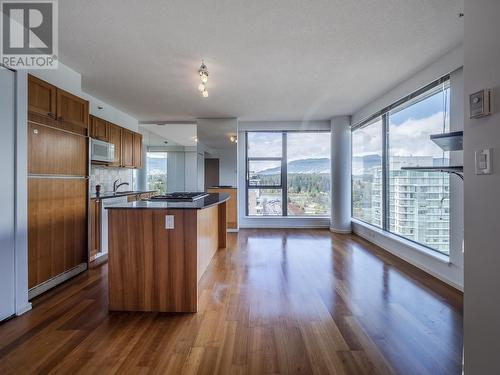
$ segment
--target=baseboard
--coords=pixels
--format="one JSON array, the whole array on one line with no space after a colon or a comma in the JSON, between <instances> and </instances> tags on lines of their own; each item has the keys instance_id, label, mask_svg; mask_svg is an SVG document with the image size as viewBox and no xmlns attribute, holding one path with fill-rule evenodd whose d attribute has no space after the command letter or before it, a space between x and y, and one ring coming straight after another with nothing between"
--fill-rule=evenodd
<instances>
[{"instance_id":1,"label":"baseboard","mask_svg":"<svg viewBox=\"0 0 500 375\"><path fill-rule=\"evenodd\" d=\"M32 305L29 301L28 303L20 308L17 309L16 314L18 316L19 316L31 310L32 309Z\"/></svg>"},{"instance_id":2,"label":"baseboard","mask_svg":"<svg viewBox=\"0 0 500 375\"><path fill-rule=\"evenodd\" d=\"M350 234L352 233L352 229L344 230L337 229L330 227L329 229L332 233L343 234Z\"/></svg>"},{"instance_id":3,"label":"baseboard","mask_svg":"<svg viewBox=\"0 0 500 375\"><path fill-rule=\"evenodd\" d=\"M73 277L86 270L87 270L87 263L81 263L81 264L71 269L40 284L28 290L28 299L31 299L47 291L69 279Z\"/></svg>"},{"instance_id":4,"label":"baseboard","mask_svg":"<svg viewBox=\"0 0 500 375\"><path fill-rule=\"evenodd\" d=\"M108 254L106 253L97 257L91 262L90 263L90 268L94 268L99 266L108 261Z\"/></svg>"},{"instance_id":5,"label":"baseboard","mask_svg":"<svg viewBox=\"0 0 500 375\"><path fill-rule=\"evenodd\" d=\"M366 240L371 243L372 243L391 254L418 268L423 271L436 278L448 285L462 292L464 287L441 275L418 262L414 261L414 260L391 249L363 233L355 230L353 230L353 233Z\"/></svg>"}]
</instances>

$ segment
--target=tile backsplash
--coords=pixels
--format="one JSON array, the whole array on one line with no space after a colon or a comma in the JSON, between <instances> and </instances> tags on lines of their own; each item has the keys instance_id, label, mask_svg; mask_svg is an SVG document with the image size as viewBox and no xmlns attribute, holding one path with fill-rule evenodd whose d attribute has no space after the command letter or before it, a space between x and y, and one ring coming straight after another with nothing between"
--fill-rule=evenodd
<instances>
[{"instance_id":1,"label":"tile backsplash","mask_svg":"<svg viewBox=\"0 0 500 375\"><path fill-rule=\"evenodd\" d=\"M90 182L90 188L91 194L95 192L95 185L101 185L101 191L113 191L113 182L119 178L121 183L125 182L129 183L129 186L122 187L121 190L134 190L133 181L133 176L134 170L130 169L117 168L103 167L91 165Z\"/></svg>"}]
</instances>

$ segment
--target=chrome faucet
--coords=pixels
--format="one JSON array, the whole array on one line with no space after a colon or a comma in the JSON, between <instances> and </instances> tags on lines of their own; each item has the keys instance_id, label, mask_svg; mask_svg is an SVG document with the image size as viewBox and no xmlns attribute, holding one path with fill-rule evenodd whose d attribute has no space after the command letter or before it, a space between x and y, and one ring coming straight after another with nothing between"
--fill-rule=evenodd
<instances>
[{"instance_id":1,"label":"chrome faucet","mask_svg":"<svg viewBox=\"0 0 500 375\"><path fill-rule=\"evenodd\" d=\"M113 193L116 193L119 187L124 186L129 186L129 183L125 182L123 183L119 183L120 181L120 179L118 179L113 182Z\"/></svg>"}]
</instances>

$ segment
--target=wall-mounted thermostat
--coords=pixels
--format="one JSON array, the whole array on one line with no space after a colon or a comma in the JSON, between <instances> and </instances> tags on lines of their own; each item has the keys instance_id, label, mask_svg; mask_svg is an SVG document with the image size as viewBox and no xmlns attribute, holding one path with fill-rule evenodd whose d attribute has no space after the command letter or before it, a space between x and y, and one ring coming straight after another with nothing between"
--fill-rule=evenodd
<instances>
[{"instance_id":1,"label":"wall-mounted thermostat","mask_svg":"<svg viewBox=\"0 0 500 375\"><path fill-rule=\"evenodd\" d=\"M479 91L470 95L470 119L476 118L480 118L491 114L491 89L485 89L480 91Z\"/></svg>"},{"instance_id":2,"label":"wall-mounted thermostat","mask_svg":"<svg viewBox=\"0 0 500 375\"><path fill-rule=\"evenodd\" d=\"M490 174L492 173L491 156L491 149L484 149L475 152L475 169L476 175L481 175Z\"/></svg>"}]
</instances>

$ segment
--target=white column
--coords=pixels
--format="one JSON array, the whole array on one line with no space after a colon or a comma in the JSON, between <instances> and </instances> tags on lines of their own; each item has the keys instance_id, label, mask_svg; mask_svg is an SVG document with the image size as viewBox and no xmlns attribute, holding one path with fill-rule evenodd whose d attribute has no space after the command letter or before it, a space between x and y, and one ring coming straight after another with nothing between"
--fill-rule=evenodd
<instances>
[{"instance_id":1,"label":"white column","mask_svg":"<svg viewBox=\"0 0 500 375\"><path fill-rule=\"evenodd\" d=\"M331 196L331 214L330 231L337 233L351 233L351 141L350 116L339 116L331 119L331 173L332 177Z\"/></svg>"}]
</instances>

